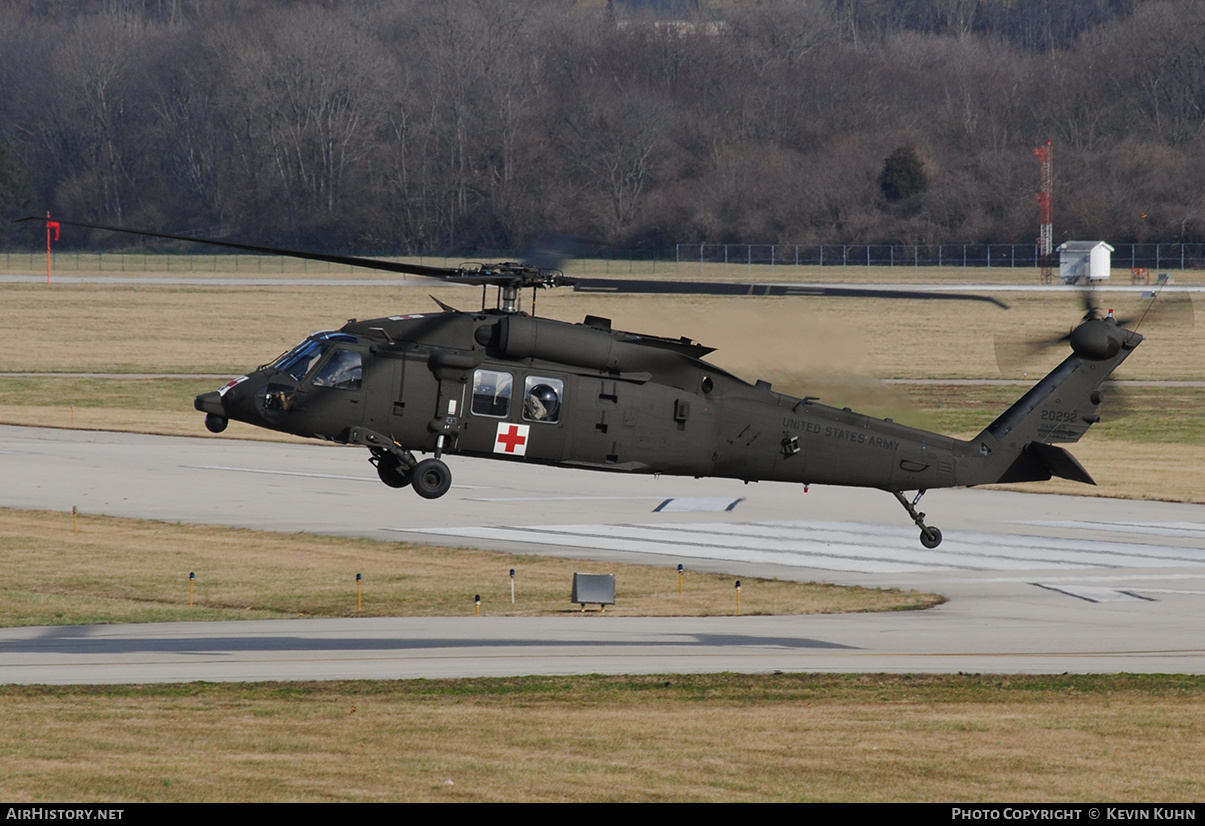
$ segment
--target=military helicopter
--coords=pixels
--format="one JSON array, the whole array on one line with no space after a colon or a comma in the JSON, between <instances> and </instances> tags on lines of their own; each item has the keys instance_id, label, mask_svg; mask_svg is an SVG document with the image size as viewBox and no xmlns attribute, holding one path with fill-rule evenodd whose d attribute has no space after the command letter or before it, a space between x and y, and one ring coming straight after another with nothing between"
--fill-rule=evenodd
<instances>
[{"instance_id":1,"label":"military helicopter","mask_svg":"<svg viewBox=\"0 0 1205 826\"><path fill-rule=\"evenodd\" d=\"M212 240L57 219L62 224L350 265L483 286L482 309L464 312L438 301L439 312L391 315L315 333L272 361L194 400L210 432L222 432L231 419L274 430L366 447L381 481L392 488L411 487L421 498L438 499L451 488L451 472L443 456L460 455L609 471L876 488L892 494L917 526L923 547L937 548L943 536L916 507L928 489L1046 480L1053 476L1095 484L1083 466L1060 443L1077 442L1098 417L1102 384L1144 339L1112 316L1091 310L1067 337L1072 354L973 439L964 441L774 391L768 382L749 383L703 359L712 349L692 341L615 330L608 319L589 315L576 324L531 316L518 309L519 290L569 287L580 292L642 292L741 295L855 296L1000 301L984 296L870 288L573 278L554 267L511 262L443 268ZM496 307L484 307L487 286L498 288Z\"/></svg>"}]
</instances>

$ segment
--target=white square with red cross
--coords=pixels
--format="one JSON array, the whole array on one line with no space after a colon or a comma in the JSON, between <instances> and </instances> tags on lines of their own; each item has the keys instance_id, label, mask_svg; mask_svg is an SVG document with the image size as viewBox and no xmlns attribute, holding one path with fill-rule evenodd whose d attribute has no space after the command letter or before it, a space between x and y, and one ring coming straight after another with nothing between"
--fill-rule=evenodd
<instances>
[{"instance_id":1,"label":"white square with red cross","mask_svg":"<svg viewBox=\"0 0 1205 826\"><path fill-rule=\"evenodd\" d=\"M497 426L497 431L494 448L494 453L519 456L524 456L528 442L530 425L501 422Z\"/></svg>"}]
</instances>

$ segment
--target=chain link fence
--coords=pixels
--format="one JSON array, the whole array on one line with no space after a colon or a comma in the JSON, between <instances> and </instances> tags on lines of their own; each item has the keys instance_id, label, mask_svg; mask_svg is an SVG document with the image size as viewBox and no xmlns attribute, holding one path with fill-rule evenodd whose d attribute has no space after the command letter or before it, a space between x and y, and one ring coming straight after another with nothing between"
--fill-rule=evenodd
<instances>
[{"instance_id":1,"label":"chain link fence","mask_svg":"<svg viewBox=\"0 0 1205 826\"><path fill-rule=\"evenodd\" d=\"M74 275L195 274L267 276L284 274L297 275L350 274L366 275L369 271L348 265L271 255L225 253L101 252L71 249L57 250L53 252L52 268L55 273ZM673 250L628 250L604 248L564 262L565 273L584 275L669 272L675 268ZM466 262L523 260L524 252L489 250L476 252L401 256L364 255L379 260L402 261L430 266L455 268ZM0 275L46 274L47 253L43 250L0 252Z\"/></svg>"},{"instance_id":2,"label":"chain link fence","mask_svg":"<svg viewBox=\"0 0 1205 826\"><path fill-rule=\"evenodd\" d=\"M1035 268L1039 266L1039 252L1037 244L832 245L745 244L677 244L676 261L680 267L692 263L705 264L828 267L969 268ZM1147 243L1113 245L1112 265L1119 268L1178 269L1205 269L1205 243Z\"/></svg>"},{"instance_id":3,"label":"chain link fence","mask_svg":"<svg viewBox=\"0 0 1205 826\"><path fill-rule=\"evenodd\" d=\"M676 270L685 273L691 265L760 266L870 268L874 267L958 269L1037 268L1040 262L1037 244L827 245L753 244L678 244L674 250L621 250L607 247L564 264L567 274L614 274ZM100 252L77 250L54 251L54 271L75 274L188 273L251 274L309 273L314 274L364 272L344 265L252 254L132 252ZM1155 271L1205 269L1205 243L1178 243L1113 244L1112 266L1119 269L1142 267ZM45 273L47 253L43 250L0 252L0 273L11 274ZM515 260L515 252L496 251L461 254L407 256L390 258L428 265L455 267L466 261Z\"/></svg>"}]
</instances>

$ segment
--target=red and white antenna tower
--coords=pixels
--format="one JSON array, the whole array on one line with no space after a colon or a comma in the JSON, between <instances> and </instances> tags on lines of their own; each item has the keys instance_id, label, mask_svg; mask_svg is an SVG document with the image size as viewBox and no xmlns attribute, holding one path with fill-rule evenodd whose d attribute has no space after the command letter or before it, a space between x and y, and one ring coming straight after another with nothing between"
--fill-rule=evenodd
<instances>
[{"instance_id":1,"label":"red and white antenna tower","mask_svg":"<svg viewBox=\"0 0 1205 826\"><path fill-rule=\"evenodd\" d=\"M1043 283L1050 283L1053 279L1053 213L1052 190L1052 145L1049 141L1046 145L1035 149L1034 153L1041 165L1041 185L1037 197L1040 210L1040 230L1038 241L1039 265L1041 269L1041 279Z\"/></svg>"}]
</instances>

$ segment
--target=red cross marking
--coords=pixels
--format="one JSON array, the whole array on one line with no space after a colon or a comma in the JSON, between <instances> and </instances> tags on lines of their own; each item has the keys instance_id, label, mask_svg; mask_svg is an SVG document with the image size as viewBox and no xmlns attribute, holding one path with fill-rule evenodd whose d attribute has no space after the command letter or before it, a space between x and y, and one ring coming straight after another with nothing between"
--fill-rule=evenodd
<instances>
[{"instance_id":1,"label":"red cross marking","mask_svg":"<svg viewBox=\"0 0 1205 826\"><path fill-rule=\"evenodd\" d=\"M517 449L526 443L527 437L520 434L519 426L511 424L505 433L501 432L497 433L497 442L504 446L504 452L509 453L515 453Z\"/></svg>"}]
</instances>

